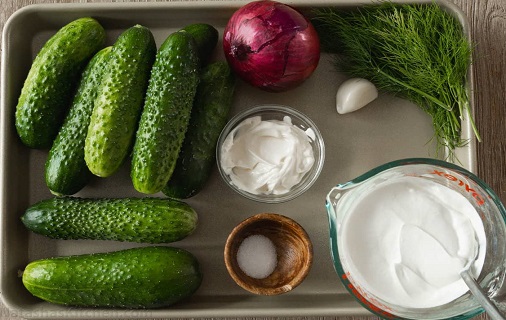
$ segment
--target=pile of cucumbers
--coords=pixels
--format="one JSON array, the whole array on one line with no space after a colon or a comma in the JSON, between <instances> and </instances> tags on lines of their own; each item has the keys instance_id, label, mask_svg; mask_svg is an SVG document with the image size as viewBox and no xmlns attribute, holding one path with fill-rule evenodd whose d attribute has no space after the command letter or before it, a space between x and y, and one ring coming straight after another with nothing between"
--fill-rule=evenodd
<instances>
[{"instance_id":1,"label":"pile of cucumbers","mask_svg":"<svg viewBox=\"0 0 506 320\"><path fill-rule=\"evenodd\" d=\"M46 184L54 195L72 195L82 189L92 176L108 177L114 174L131 155L131 179L136 190L147 195L165 191L168 196L183 199L193 196L203 188L213 165L214 151L219 134L226 123L232 102L236 79L225 61L208 63L218 40L218 31L207 23L193 24L169 35L158 50L151 31L142 25L135 25L121 33L112 46L105 47L105 30L94 18L80 18L63 27L47 42L36 57L22 90L16 110L15 126L22 143L31 148L50 149L45 168Z\"/></svg>"},{"instance_id":2,"label":"pile of cucumbers","mask_svg":"<svg viewBox=\"0 0 506 320\"><path fill-rule=\"evenodd\" d=\"M21 220L29 230L54 239L74 239L111 240L155 244L169 243L183 239L196 229L198 218L196 212L182 200L190 197L202 190L214 164L215 147L220 133L227 121L235 86L235 78L226 61L209 62L218 40L218 31L208 24L196 23L170 34L158 49L151 31L144 26L135 25L123 31L111 46L106 46L106 32L98 21L88 16L71 22L63 27L47 41L34 60L21 92L15 114L15 127L20 139L28 148L49 149L45 170L45 179L49 190L57 197L40 201L26 210ZM191 296L201 284L202 276L197 259L188 251L172 247L156 245L113 252L42 259L29 263L23 272L22 282L32 294L47 301L66 305L147 308L167 306ZM93 176L110 177L128 160L131 159L131 179L135 189L142 194L152 194L162 191L168 198L155 197L110 199L104 198L86 199L72 196L86 186Z\"/></svg>"}]
</instances>

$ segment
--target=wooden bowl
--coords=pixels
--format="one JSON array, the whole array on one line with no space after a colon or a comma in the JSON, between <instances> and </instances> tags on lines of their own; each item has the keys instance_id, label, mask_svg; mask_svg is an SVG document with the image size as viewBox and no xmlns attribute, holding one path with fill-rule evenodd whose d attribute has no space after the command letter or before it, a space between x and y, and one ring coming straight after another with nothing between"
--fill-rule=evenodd
<instances>
[{"instance_id":1,"label":"wooden bowl","mask_svg":"<svg viewBox=\"0 0 506 320\"><path fill-rule=\"evenodd\" d=\"M224 253L224 258L227 270L235 282L244 289L253 293L261 295L276 295L288 292L300 284L306 277L310 269L313 258L313 253L312 244L309 237L303 228L295 221L285 216L272 213L262 213L253 216L245 220L235 227L230 234L226 242ZM252 277L247 274L241 269L237 257L237 253L242 242L251 235L262 235L268 238L273 244L276 250L277 264L272 273L267 277L260 279Z\"/></svg>"}]
</instances>

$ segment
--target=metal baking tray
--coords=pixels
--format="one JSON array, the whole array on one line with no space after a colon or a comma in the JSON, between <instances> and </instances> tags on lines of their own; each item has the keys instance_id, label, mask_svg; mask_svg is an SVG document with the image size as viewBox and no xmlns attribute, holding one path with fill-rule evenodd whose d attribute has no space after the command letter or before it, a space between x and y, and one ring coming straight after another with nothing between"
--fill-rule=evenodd
<instances>
[{"instance_id":1,"label":"metal baking tray","mask_svg":"<svg viewBox=\"0 0 506 320\"><path fill-rule=\"evenodd\" d=\"M280 204L264 204L245 199L227 187L215 169L204 191L187 201L198 211L200 221L196 232L187 238L171 245L189 250L199 259L204 275L202 286L190 299L168 308L152 310L137 310L72 308L48 303L34 297L23 287L19 273L31 260L55 256L109 251L143 245L109 241L74 241L52 240L26 231L19 218L29 205L51 196L44 182L44 167L47 151L31 150L23 146L16 135L13 118L18 96L32 60L45 41L63 25L78 17L93 16L107 29L109 45L125 29L137 23L151 28L158 46L169 34L190 23L205 22L214 25L221 33L232 12L249 1L193 1L186 2L142 3L51 4L27 6L14 13L7 22L3 31L1 79L1 131L0 160L1 188L0 197L1 219L1 267L0 289L4 303L12 313L27 318L140 318L318 316L369 315L346 291L334 271L329 249L328 223L324 203L325 194L336 184L347 181L374 167L389 161L409 157L434 157L434 150L429 142L433 134L431 119L416 106L407 101L385 94L363 109L346 115L338 115L335 106L336 89L346 76L333 70L331 57L324 53L315 74L299 88L283 93L266 93L239 81L231 116L240 110L254 105L271 103L291 106L308 115L321 130L326 146L326 161L320 177L310 190L294 200ZM261 212L273 212L289 216L301 224L309 234L314 246L314 263L308 276L300 286L283 295L266 297L254 295L237 286L227 273L223 259L224 244L231 229L247 217ZM113 197L142 196L133 189L129 176L128 161L117 174L105 179L96 179L76 195L84 197ZM468 146L457 151L460 165L475 172L476 162L475 145L469 121L463 122L463 137L470 140ZM306 12L313 7L356 7L370 2L350 0L318 1L284 1ZM466 18L453 4L440 3L459 18L465 31L469 35ZM224 59L219 42L214 59ZM472 83L468 84L472 101Z\"/></svg>"}]
</instances>

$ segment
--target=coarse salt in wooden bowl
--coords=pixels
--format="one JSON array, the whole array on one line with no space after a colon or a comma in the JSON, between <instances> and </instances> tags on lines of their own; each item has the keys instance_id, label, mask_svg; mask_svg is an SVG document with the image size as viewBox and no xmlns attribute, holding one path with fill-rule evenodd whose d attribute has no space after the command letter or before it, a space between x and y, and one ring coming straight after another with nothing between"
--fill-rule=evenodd
<instances>
[{"instance_id":1,"label":"coarse salt in wooden bowl","mask_svg":"<svg viewBox=\"0 0 506 320\"><path fill-rule=\"evenodd\" d=\"M260 213L245 220L235 227L228 237L224 251L224 258L227 269L230 275L237 284L246 290L259 295L276 295L288 292L300 284L308 274L312 264L313 256L313 250L311 241L305 230L294 220L282 215L273 213Z\"/></svg>"}]
</instances>

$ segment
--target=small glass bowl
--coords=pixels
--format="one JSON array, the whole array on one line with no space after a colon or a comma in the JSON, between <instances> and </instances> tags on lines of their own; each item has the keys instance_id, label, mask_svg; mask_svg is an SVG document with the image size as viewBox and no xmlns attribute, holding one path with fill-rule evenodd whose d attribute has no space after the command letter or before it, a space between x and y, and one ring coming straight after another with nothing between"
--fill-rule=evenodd
<instances>
[{"instance_id":1,"label":"small glass bowl","mask_svg":"<svg viewBox=\"0 0 506 320\"><path fill-rule=\"evenodd\" d=\"M246 198L260 202L269 203L279 203L291 200L302 194L310 188L317 179L323 167L325 155L325 148L323 138L315 123L304 114L290 107L281 105L259 105L243 111L233 117L227 124L222 131L218 140L216 151L217 164L221 176L228 186ZM278 120L282 121L287 116L291 118L291 123L304 131L310 129L314 134L314 139L310 137L310 144L313 150L315 161L312 167L304 176L301 181L292 187L287 193L279 194L254 194L241 189L235 185L229 175L223 169L221 165L221 151L222 145L232 130L244 120L255 116L260 116L262 120Z\"/></svg>"}]
</instances>

